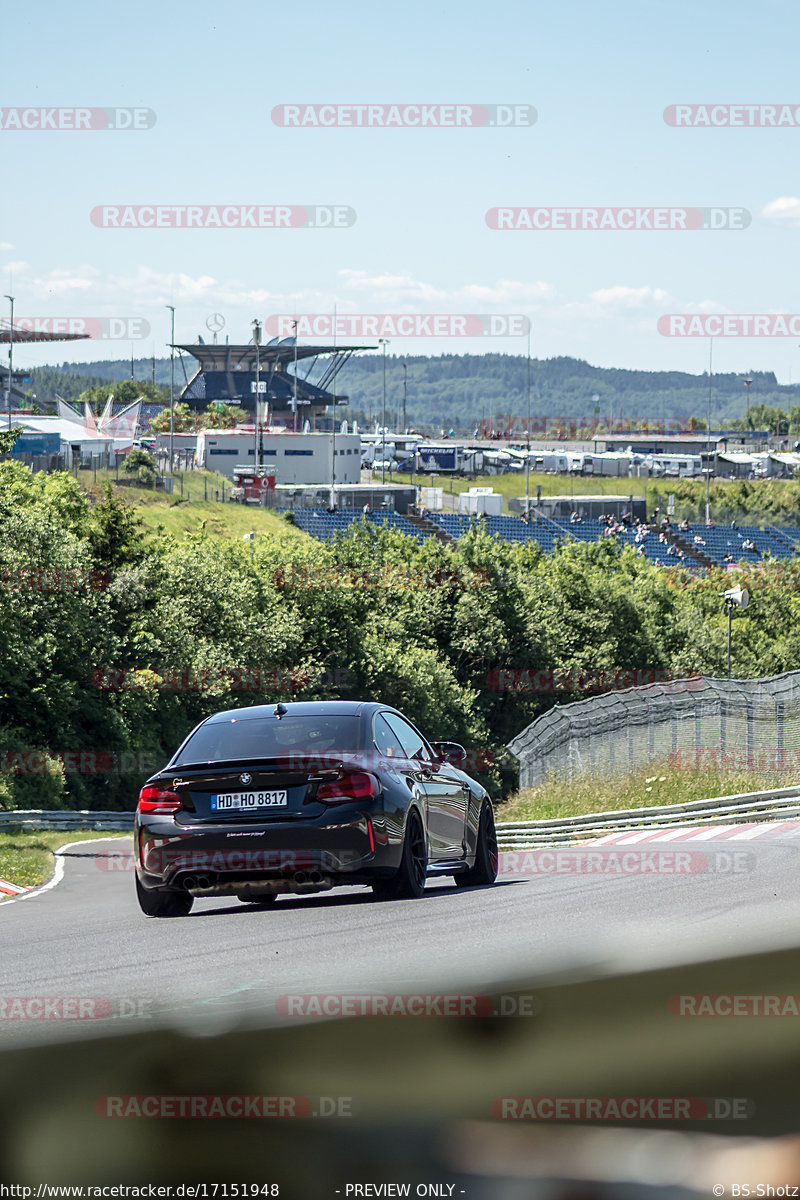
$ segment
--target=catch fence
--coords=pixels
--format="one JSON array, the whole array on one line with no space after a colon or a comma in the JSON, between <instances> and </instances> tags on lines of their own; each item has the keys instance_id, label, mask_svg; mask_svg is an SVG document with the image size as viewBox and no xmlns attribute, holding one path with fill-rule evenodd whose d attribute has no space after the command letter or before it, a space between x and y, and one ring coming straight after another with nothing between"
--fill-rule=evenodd
<instances>
[{"instance_id":1,"label":"catch fence","mask_svg":"<svg viewBox=\"0 0 800 1200\"><path fill-rule=\"evenodd\" d=\"M703 676L655 683L613 692L553 708L536 719L507 745L520 764L520 787L534 786L549 776L625 773L653 761L668 761L677 768L715 767L731 770L791 770L800 773L800 670L755 680L716 679Z\"/></svg>"}]
</instances>

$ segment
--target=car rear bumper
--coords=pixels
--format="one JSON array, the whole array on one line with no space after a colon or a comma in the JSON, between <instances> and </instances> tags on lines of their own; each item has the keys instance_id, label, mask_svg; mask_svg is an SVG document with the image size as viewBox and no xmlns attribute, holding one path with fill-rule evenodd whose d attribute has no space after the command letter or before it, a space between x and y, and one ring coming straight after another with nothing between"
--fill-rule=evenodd
<instances>
[{"instance_id":1,"label":"car rear bumper","mask_svg":"<svg viewBox=\"0 0 800 1200\"><path fill-rule=\"evenodd\" d=\"M141 884L147 888L167 887L188 890L197 895L232 895L247 885L273 891L315 891L346 883L368 882L392 875L399 867L399 846L389 846L380 826L364 814L350 814L347 820L299 826L286 822L253 829L252 825L183 827L170 819L156 818L135 823L136 869Z\"/></svg>"}]
</instances>

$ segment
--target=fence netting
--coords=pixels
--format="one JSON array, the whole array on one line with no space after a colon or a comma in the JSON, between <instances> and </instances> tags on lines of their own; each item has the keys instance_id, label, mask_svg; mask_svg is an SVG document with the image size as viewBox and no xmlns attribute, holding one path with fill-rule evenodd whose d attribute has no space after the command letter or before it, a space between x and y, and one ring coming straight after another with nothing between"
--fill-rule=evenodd
<instances>
[{"instance_id":1,"label":"fence netting","mask_svg":"<svg viewBox=\"0 0 800 1200\"><path fill-rule=\"evenodd\" d=\"M559 776L625 773L650 762L666 760L678 767L773 770L789 767L800 769L800 670L758 680L734 680L699 677L649 684L554 707L536 719L507 745L520 763L520 787L534 786L553 774Z\"/></svg>"}]
</instances>

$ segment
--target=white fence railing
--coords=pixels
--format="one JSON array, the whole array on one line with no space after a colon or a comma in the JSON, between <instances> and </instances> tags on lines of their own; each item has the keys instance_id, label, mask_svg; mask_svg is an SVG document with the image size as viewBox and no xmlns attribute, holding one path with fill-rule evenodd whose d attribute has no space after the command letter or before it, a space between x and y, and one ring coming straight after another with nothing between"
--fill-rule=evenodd
<instances>
[{"instance_id":1,"label":"white fence railing","mask_svg":"<svg viewBox=\"0 0 800 1200\"><path fill-rule=\"evenodd\" d=\"M573 843L603 836L609 833L670 827L680 825L731 824L800 818L800 785L787 788L712 798L679 804L603 812L559 819L547 819L524 822L497 822L498 841L501 850Z\"/></svg>"},{"instance_id":2,"label":"white fence railing","mask_svg":"<svg viewBox=\"0 0 800 1200\"><path fill-rule=\"evenodd\" d=\"M133 812L73 810L14 810L0 812L0 830L11 829L84 830L118 832L132 832L134 816Z\"/></svg>"}]
</instances>

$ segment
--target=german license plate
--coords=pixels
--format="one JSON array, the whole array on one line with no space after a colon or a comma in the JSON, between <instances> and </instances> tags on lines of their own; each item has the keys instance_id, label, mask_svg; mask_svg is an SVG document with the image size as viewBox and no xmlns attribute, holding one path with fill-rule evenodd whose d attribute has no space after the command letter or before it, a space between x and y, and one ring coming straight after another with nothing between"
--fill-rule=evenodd
<instances>
[{"instance_id":1,"label":"german license plate","mask_svg":"<svg viewBox=\"0 0 800 1200\"><path fill-rule=\"evenodd\" d=\"M279 790L255 791L212 794L211 799L211 811L248 810L280 807L288 805L288 793L286 789Z\"/></svg>"}]
</instances>

